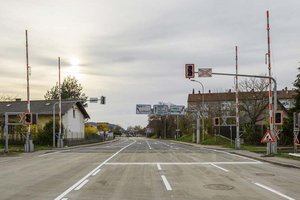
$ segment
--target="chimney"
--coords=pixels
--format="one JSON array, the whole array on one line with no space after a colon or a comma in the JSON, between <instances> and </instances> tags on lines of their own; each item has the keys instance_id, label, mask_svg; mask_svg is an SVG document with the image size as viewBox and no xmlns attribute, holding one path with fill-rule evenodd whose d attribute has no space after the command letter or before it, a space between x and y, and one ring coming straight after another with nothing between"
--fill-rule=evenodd
<instances>
[{"instance_id":1,"label":"chimney","mask_svg":"<svg viewBox=\"0 0 300 200\"><path fill-rule=\"evenodd\" d=\"M209 90L209 93L211 93L211 90Z\"/></svg>"},{"instance_id":2,"label":"chimney","mask_svg":"<svg viewBox=\"0 0 300 200\"><path fill-rule=\"evenodd\" d=\"M200 94L201 93L199 89L198 94Z\"/></svg>"},{"instance_id":3,"label":"chimney","mask_svg":"<svg viewBox=\"0 0 300 200\"><path fill-rule=\"evenodd\" d=\"M193 88L192 94L195 94L195 92Z\"/></svg>"}]
</instances>

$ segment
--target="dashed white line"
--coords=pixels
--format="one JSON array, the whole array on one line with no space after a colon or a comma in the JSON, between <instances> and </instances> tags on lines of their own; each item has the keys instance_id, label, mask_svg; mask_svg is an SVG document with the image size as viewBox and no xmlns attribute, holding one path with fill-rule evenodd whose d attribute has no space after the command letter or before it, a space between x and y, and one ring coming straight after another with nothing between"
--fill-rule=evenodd
<instances>
[{"instance_id":1,"label":"dashed white line","mask_svg":"<svg viewBox=\"0 0 300 200\"><path fill-rule=\"evenodd\" d=\"M159 163L157 163L157 166L158 170L162 170L162 169Z\"/></svg>"},{"instance_id":2,"label":"dashed white line","mask_svg":"<svg viewBox=\"0 0 300 200\"><path fill-rule=\"evenodd\" d=\"M93 173L92 176L94 176L98 174L101 170L102 169L99 169Z\"/></svg>"},{"instance_id":3,"label":"dashed white line","mask_svg":"<svg viewBox=\"0 0 300 200\"><path fill-rule=\"evenodd\" d=\"M66 195L69 193L75 188L79 185L94 173L104 165L110 160L126 148L135 143L136 141L135 139L134 142L131 143L122 148L107 159L95 168L85 176L77 182L70 187L57 197L53 200L60 200Z\"/></svg>"},{"instance_id":4,"label":"dashed white line","mask_svg":"<svg viewBox=\"0 0 300 200\"><path fill-rule=\"evenodd\" d=\"M68 198L62 198L64 199L60 199L63 200L68 200Z\"/></svg>"},{"instance_id":5,"label":"dashed white line","mask_svg":"<svg viewBox=\"0 0 300 200\"><path fill-rule=\"evenodd\" d=\"M167 191L171 191L172 189L172 188L168 181L164 175L161 175L161 177L165 186L167 190Z\"/></svg>"},{"instance_id":6,"label":"dashed white line","mask_svg":"<svg viewBox=\"0 0 300 200\"><path fill-rule=\"evenodd\" d=\"M289 200L295 200L295 199L284 194L271 188L266 186L259 183L253 183L256 185L267 190L280 196Z\"/></svg>"},{"instance_id":7,"label":"dashed white line","mask_svg":"<svg viewBox=\"0 0 300 200\"><path fill-rule=\"evenodd\" d=\"M76 191L81 189L89 180L87 179L85 180L84 180L81 184L77 186L74 190L76 190Z\"/></svg>"},{"instance_id":8,"label":"dashed white line","mask_svg":"<svg viewBox=\"0 0 300 200\"><path fill-rule=\"evenodd\" d=\"M228 172L230 171L226 169L216 165L214 163L210 163L210 165L211 165L226 172Z\"/></svg>"},{"instance_id":9,"label":"dashed white line","mask_svg":"<svg viewBox=\"0 0 300 200\"><path fill-rule=\"evenodd\" d=\"M152 148L147 140L146 141L146 142L150 150L152 149Z\"/></svg>"}]
</instances>

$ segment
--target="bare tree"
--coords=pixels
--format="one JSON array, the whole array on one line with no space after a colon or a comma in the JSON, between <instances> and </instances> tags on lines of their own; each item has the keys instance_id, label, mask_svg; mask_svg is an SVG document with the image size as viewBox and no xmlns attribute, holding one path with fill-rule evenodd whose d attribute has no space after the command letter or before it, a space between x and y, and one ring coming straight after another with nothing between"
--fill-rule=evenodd
<instances>
[{"instance_id":1,"label":"bare tree","mask_svg":"<svg viewBox=\"0 0 300 200\"><path fill-rule=\"evenodd\" d=\"M266 116L264 115L264 111L265 111L268 105L268 95L267 91L268 85L268 81L265 79L249 78L251 79L246 79L243 81L239 83L240 87L240 106L241 116L240 114L241 119L241 123L248 123L251 127L253 131L254 134L255 131L255 124L258 122L262 121Z\"/></svg>"}]
</instances>

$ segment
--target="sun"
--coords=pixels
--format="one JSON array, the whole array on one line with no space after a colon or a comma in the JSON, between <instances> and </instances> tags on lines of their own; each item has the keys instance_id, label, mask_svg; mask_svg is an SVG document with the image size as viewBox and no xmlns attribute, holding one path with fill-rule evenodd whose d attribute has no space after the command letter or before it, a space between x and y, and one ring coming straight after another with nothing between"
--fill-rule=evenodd
<instances>
[{"instance_id":1,"label":"sun","mask_svg":"<svg viewBox=\"0 0 300 200\"><path fill-rule=\"evenodd\" d=\"M67 70L67 74L73 76L77 78L80 78L81 76L80 69L80 65L79 67L80 62L78 58L76 58L74 57L70 59L70 65Z\"/></svg>"}]
</instances>

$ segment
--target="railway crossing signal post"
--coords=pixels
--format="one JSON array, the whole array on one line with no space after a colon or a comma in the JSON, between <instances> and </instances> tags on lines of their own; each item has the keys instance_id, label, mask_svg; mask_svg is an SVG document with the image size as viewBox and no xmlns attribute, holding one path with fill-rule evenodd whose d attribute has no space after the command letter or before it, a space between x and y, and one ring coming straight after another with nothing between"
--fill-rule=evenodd
<instances>
[{"instance_id":1,"label":"railway crossing signal post","mask_svg":"<svg viewBox=\"0 0 300 200\"><path fill-rule=\"evenodd\" d=\"M194 73L198 73L198 76L201 77L210 77L213 75L233 76L236 77L247 77L260 78L272 80L274 84L274 90L273 88L274 96L274 102L272 102L272 98L269 98L269 105L273 107L273 103L274 105L274 111L277 111L277 83L275 79L273 77L269 76L249 75L245 74L241 74L219 73L213 73L211 68L202 68L204 69L199 68L198 72L194 72ZM270 134L271 134L273 138L275 138L274 142L270 143L271 147L269 149L268 146L270 145L267 145L267 155L276 154L277 154L277 141L275 131L275 125L273 122L274 116L274 112L270 113L269 119L270 121ZM236 149L240 149L237 147L240 147L240 138L238 134L236 138L236 144L235 142ZM187 68L187 67L188 63L186 66L186 70ZM278 117L279 119L279 114Z\"/></svg>"}]
</instances>

